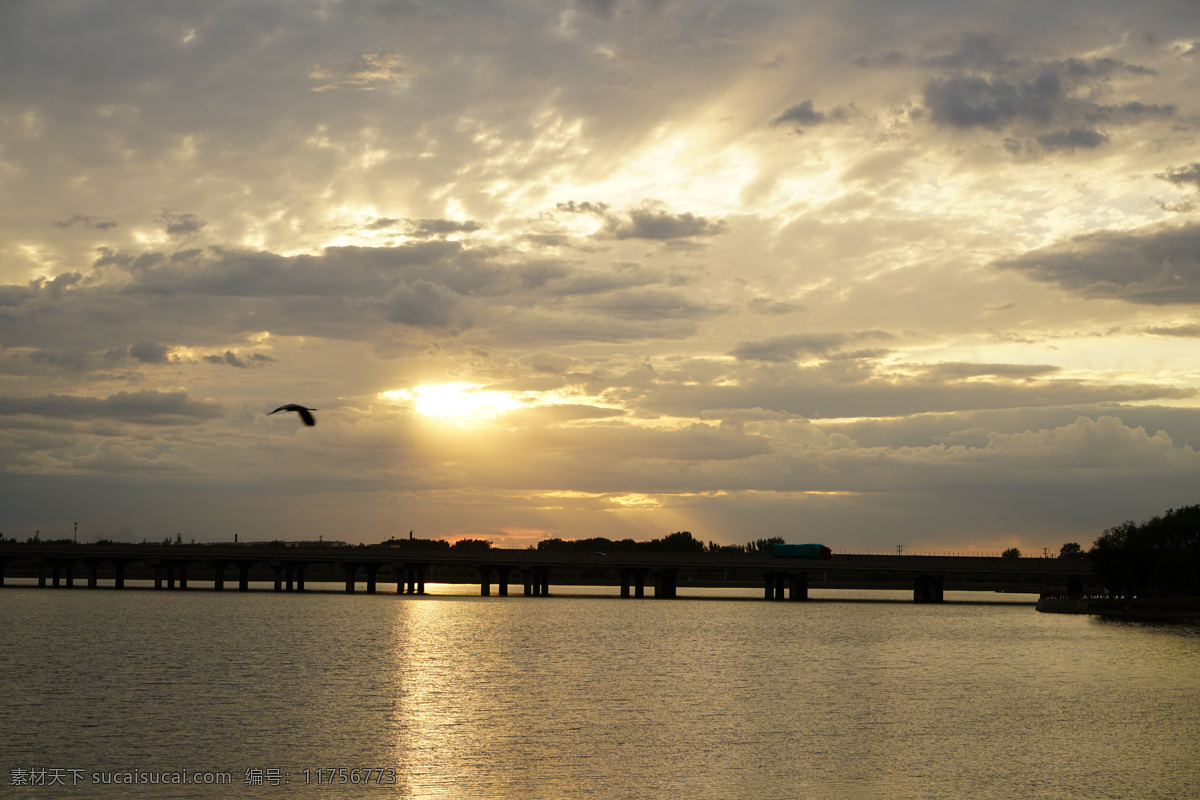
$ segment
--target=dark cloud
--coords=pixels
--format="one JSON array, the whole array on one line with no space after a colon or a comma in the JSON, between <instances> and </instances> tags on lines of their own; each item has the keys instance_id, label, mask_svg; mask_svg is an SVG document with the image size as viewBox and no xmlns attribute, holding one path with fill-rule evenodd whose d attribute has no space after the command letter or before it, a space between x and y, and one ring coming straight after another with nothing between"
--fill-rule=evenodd
<instances>
[{"instance_id":1,"label":"dark cloud","mask_svg":"<svg viewBox=\"0 0 1200 800\"><path fill-rule=\"evenodd\" d=\"M236 354L231 351L227 350L223 356L217 355L204 356L204 360L211 363L226 364L237 368L246 369L247 367L246 363L239 358Z\"/></svg>"},{"instance_id":2,"label":"dark cloud","mask_svg":"<svg viewBox=\"0 0 1200 800\"><path fill-rule=\"evenodd\" d=\"M723 221L712 221L689 213L675 214L651 208L640 208L629 211L627 221L610 215L601 235L621 239L644 239L664 241L697 236L710 236L724 233L727 227Z\"/></svg>"},{"instance_id":3,"label":"dark cloud","mask_svg":"<svg viewBox=\"0 0 1200 800\"><path fill-rule=\"evenodd\" d=\"M104 419L136 423L159 425L193 424L222 416L224 412L217 403L193 400L183 391L163 392L149 390L131 393L123 391L105 398L87 397L68 395L47 395L43 397L0 397L0 416L22 415L83 420Z\"/></svg>"},{"instance_id":4,"label":"dark cloud","mask_svg":"<svg viewBox=\"0 0 1200 800\"><path fill-rule=\"evenodd\" d=\"M791 125L796 131L831 121L844 121L846 117L845 108L839 107L829 111L815 111L812 100L806 100L790 107L772 121L772 126Z\"/></svg>"},{"instance_id":5,"label":"dark cloud","mask_svg":"<svg viewBox=\"0 0 1200 800\"><path fill-rule=\"evenodd\" d=\"M463 298L447 288L427 280L420 279L395 287L387 297L377 301L371 300L363 301L360 307L378 310L388 322L411 326L435 328L472 327L475 323L463 307Z\"/></svg>"},{"instance_id":6,"label":"dark cloud","mask_svg":"<svg viewBox=\"0 0 1200 800\"><path fill-rule=\"evenodd\" d=\"M1030 252L1018 257L997 262L1000 268L1017 270L1036 280L1055 284L1086 297L1113 298L1157 305L1182 303L1191 304L1200 303L1200 225L1194 224L1176 227L1162 227L1131 231L1105 231L1078 236L1068 241Z\"/></svg>"},{"instance_id":7,"label":"dark cloud","mask_svg":"<svg viewBox=\"0 0 1200 800\"><path fill-rule=\"evenodd\" d=\"M1178 168L1168 168L1166 172L1157 176L1178 186L1191 184L1200 189L1200 162L1194 162L1186 166Z\"/></svg>"},{"instance_id":8,"label":"dark cloud","mask_svg":"<svg viewBox=\"0 0 1200 800\"><path fill-rule=\"evenodd\" d=\"M114 221L101 221L92 216L76 214L66 219L52 223L55 227L62 228L69 228L78 223L86 227L107 230L117 227L118 223Z\"/></svg>"},{"instance_id":9,"label":"dark cloud","mask_svg":"<svg viewBox=\"0 0 1200 800\"><path fill-rule=\"evenodd\" d=\"M170 348L166 345L154 342L139 342L129 347L128 354L139 362L148 364L169 363L169 354Z\"/></svg>"},{"instance_id":10,"label":"dark cloud","mask_svg":"<svg viewBox=\"0 0 1200 800\"><path fill-rule=\"evenodd\" d=\"M1072 128L1067 131L1057 131L1036 137L1036 141L1047 151L1061 151L1072 152L1078 149L1096 149L1109 141L1109 137L1094 130L1079 128Z\"/></svg>"},{"instance_id":11,"label":"dark cloud","mask_svg":"<svg viewBox=\"0 0 1200 800\"><path fill-rule=\"evenodd\" d=\"M1146 77L1155 75L1153 69L1108 58L1024 62L1007 56L996 40L985 38L976 42L985 46L962 48L947 56L925 60L928 65L950 68L948 73L928 80L923 90L923 103L935 125L963 130L970 129L1044 131L1033 139L1047 151L1067 151L1096 148L1107 142L1107 135L1095 129L1097 124L1130 125L1149 119L1170 117L1176 113L1177 107L1131 101L1114 105L1101 103L1097 98L1107 91L1116 75Z\"/></svg>"},{"instance_id":12,"label":"dark cloud","mask_svg":"<svg viewBox=\"0 0 1200 800\"><path fill-rule=\"evenodd\" d=\"M191 213L178 214L165 210L156 218L162 225L164 230L169 236L189 238L193 237L206 227L207 223Z\"/></svg>"},{"instance_id":13,"label":"dark cloud","mask_svg":"<svg viewBox=\"0 0 1200 800\"><path fill-rule=\"evenodd\" d=\"M556 203L556 209L560 212L578 214L590 214L605 217L607 214L608 204L600 202L595 203L590 201L579 202L573 201Z\"/></svg>"},{"instance_id":14,"label":"dark cloud","mask_svg":"<svg viewBox=\"0 0 1200 800\"><path fill-rule=\"evenodd\" d=\"M400 223L400 220L395 218L376 218L366 225L366 230L379 230L394 227Z\"/></svg>"},{"instance_id":15,"label":"dark cloud","mask_svg":"<svg viewBox=\"0 0 1200 800\"><path fill-rule=\"evenodd\" d=\"M1146 328L1145 332L1152 335L1165 336L1184 338L1200 338L1200 324L1191 324L1192 325L1156 326Z\"/></svg>"},{"instance_id":16,"label":"dark cloud","mask_svg":"<svg viewBox=\"0 0 1200 800\"><path fill-rule=\"evenodd\" d=\"M623 215L609 212L609 205L604 203L570 201L557 203L556 208L561 213L586 214L601 217L606 222L596 236L602 238L629 239L643 239L667 241L692 237L717 235L727 231L724 221L711 221L688 212L675 214L653 205L647 205L632 209Z\"/></svg>"},{"instance_id":17,"label":"dark cloud","mask_svg":"<svg viewBox=\"0 0 1200 800\"><path fill-rule=\"evenodd\" d=\"M418 237L443 236L454 233L467 233L477 231L484 227L475 221L457 221L441 219L421 219L419 220L409 220L408 235Z\"/></svg>"},{"instance_id":18,"label":"dark cloud","mask_svg":"<svg viewBox=\"0 0 1200 800\"><path fill-rule=\"evenodd\" d=\"M803 356L817 356L826 357L845 344L870 339L891 339L891 335L883 331L866 331L854 333L798 334L775 337L755 342L742 342L729 353L736 358L745 361L790 362L798 360Z\"/></svg>"}]
</instances>

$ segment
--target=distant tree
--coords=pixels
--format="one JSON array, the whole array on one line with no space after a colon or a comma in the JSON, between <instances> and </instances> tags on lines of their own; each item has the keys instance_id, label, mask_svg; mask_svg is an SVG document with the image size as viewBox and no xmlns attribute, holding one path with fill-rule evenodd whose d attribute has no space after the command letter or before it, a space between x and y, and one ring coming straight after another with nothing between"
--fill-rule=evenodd
<instances>
[{"instance_id":1,"label":"distant tree","mask_svg":"<svg viewBox=\"0 0 1200 800\"><path fill-rule=\"evenodd\" d=\"M1119 594L1147 596L1164 595L1200 595L1200 504L1171 510L1144 523L1139 524L1129 521L1105 531L1095 542L1088 554L1109 591Z\"/></svg>"},{"instance_id":2,"label":"distant tree","mask_svg":"<svg viewBox=\"0 0 1200 800\"><path fill-rule=\"evenodd\" d=\"M704 548L703 542L696 539L689 531L679 531L668 535L661 540L654 541L661 541L661 549L673 551L703 552Z\"/></svg>"},{"instance_id":3,"label":"distant tree","mask_svg":"<svg viewBox=\"0 0 1200 800\"><path fill-rule=\"evenodd\" d=\"M1061 546L1058 558L1065 559L1076 559L1084 557L1084 553L1079 543L1065 543Z\"/></svg>"},{"instance_id":4,"label":"distant tree","mask_svg":"<svg viewBox=\"0 0 1200 800\"><path fill-rule=\"evenodd\" d=\"M450 547L455 550L470 551L482 551L490 549L492 545L491 541L476 539L460 539Z\"/></svg>"},{"instance_id":5,"label":"distant tree","mask_svg":"<svg viewBox=\"0 0 1200 800\"><path fill-rule=\"evenodd\" d=\"M774 544L782 544L786 542L783 537L770 537L770 538L754 540L746 545L746 552L752 554L763 554L771 552L772 548Z\"/></svg>"},{"instance_id":6,"label":"distant tree","mask_svg":"<svg viewBox=\"0 0 1200 800\"><path fill-rule=\"evenodd\" d=\"M1021 553L1019 549L1015 547L1011 547L1013 548L1006 549L1001 555L1006 558L1021 558Z\"/></svg>"}]
</instances>

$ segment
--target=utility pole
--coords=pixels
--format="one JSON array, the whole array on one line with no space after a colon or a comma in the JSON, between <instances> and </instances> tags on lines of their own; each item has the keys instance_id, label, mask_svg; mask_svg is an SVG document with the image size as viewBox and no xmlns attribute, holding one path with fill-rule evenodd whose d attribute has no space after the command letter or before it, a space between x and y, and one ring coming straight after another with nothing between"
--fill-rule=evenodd
<instances>
[{"instance_id":1,"label":"utility pole","mask_svg":"<svg viewBox=\"0 0 1200 800\"><path fill-rule=\"evenodd\" d=\"M77 545L77 540L78 522L74 522L74 541Z\"/></svg>"}]
</instances>

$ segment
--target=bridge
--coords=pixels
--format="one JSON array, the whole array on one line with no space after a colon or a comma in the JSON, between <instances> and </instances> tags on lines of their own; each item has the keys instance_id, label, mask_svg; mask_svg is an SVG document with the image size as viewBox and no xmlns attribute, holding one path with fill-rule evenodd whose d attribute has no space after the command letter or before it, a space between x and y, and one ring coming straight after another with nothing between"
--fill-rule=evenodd
<instances>
[{"instance_id":1,"label":"bridge","mask_svg":"<svg viewBox=\"0 0 1200 800\"><path fill-rule=\"evenodd\" d=\"M77 578L89 587L125 588L127 578L153 578L155 590L181 590L189 588L189 580L211 582L211 589L224 590L227 580L246 592L251 581L273 581L275 591L306 591L306 580L344 582L345 592L354 593L363 580L368 594L378 593L380 584L395 584L394 594L425 595L425 582L478 583L481 595L508 596L510 585L522 585L525 596L550 596L552 585L594 584L620 586L620 597L643 598L651 586L655 598L675 598L681 581L693 586L762 586L765 600L806 601L810 585L843 588L912 588L914 602L943 602L945 588L979 591L1078 592L1097 583L1086 559L903 555L835 555L830 559L791 559L762 554L717 554L663 551L577 552L501 549L461 551L413 546L304 546L245 544L93 544L0 542L0 588L8 572L36 578L40 587L74 587Z\"/></svg>"}]
</instances>

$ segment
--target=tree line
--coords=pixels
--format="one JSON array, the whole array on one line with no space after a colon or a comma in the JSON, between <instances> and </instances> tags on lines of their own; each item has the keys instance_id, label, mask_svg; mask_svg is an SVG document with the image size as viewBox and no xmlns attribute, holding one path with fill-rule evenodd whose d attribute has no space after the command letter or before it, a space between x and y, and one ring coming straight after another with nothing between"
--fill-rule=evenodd
<instances>
[{"instance_id":1,"label":"tree line","mask_svg":"<svg viewBox=\"0 0 1200 800\"><path fill-rule=\"evenodd\" d=\"M1130 521L1106 530L1095 542L1088 554L1106 588L1114 594L1137 596L1200 596L1200 504L1170 510L1141 524Z\"/></svg>"}]
</instances>

